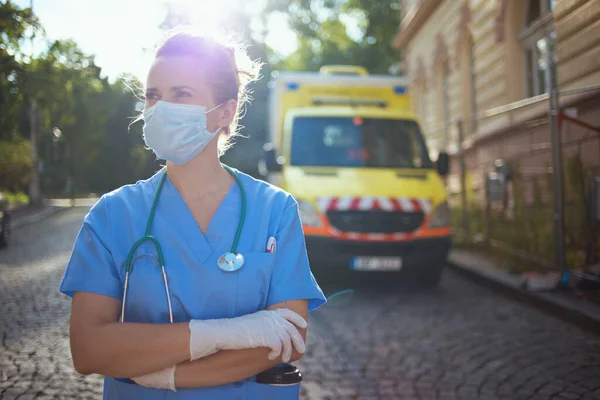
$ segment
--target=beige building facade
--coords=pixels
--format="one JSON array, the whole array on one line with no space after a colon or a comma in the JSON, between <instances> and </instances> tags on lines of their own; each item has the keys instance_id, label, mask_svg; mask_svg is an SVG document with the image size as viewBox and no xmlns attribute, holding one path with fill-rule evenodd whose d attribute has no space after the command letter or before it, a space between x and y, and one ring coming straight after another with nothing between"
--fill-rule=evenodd
<instances>
[{"instance_id":1,"label":"beige building facade","mask_svg":"<svg viewBox=\"0 0 600 400\"><path fill-rule=\"evenodd\" d=\"M553 126L562 144L560 171L563 178L565 240L568 263L576 266L592 259L594 245L590 241L595 228L600 238L600 225L591 214L589 189L596 178L600 183L600 0L404 0L400 27L391 44L402 53L404 73L412 79L411 92L414 110L419 119L434 159L437 152L446 151L451 154L451 173L447 180L450 205L462 218L452 223L469 237L484 237L488 243L529 255L531 260L548 265L553 262L554 218L553 188L558 178L554 175ZM551 106L550 97L557 99L557 107ZM600 241L596 247L600 256Z\"/></svg>"},{"instance_id":2,"label":"beige building facade","mask_svg":"<svg viewBox=\"0 0 600 400\"><path fill-rule=\"evenodd\" d=\"M457 120L462 121L465 138L471 141L491 134L517 122L529 119L547 111L549 102L540 101L530 106L510 111L503 110L508 104L529 99L535 100L547 93L550 85L555 84L560 91L600 84L600 0L403 0L401 25L392 45L401 50L404 58L405 73L413 79L414 112L420 117L423 129L434 152L439 150L456 151L458 141ZM554 57L557 73L549 74L548 56ZM553 83L548 80L553 75L559 78Z\"/></svg>"}]
</instances>

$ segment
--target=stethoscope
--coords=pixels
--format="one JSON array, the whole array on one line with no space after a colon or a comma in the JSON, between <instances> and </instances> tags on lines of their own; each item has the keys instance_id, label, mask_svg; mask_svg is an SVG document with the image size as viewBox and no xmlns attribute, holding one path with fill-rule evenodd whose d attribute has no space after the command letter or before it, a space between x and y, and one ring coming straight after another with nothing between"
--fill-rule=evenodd
<instances>
[{"instance_id":1,"label":"stethoscope","mask_svg":"<svg viewBox=\"0 0 600 400\"><path fill-rule=\"evenodd\" d=\"M129 278L134 262L133 258L137 250L147 241L153 243L156 250L158 263L162 273L168 305L170 322L173 323L173 315L171 297L165 266L164 257L160 243L155 237L151 235L151 230L154 219L159 198L167 176L167 170L165 168L158 185L148 219L144 236L132 245L126 260L125 278L120 321L125 321L125 310ZM244 264L244 258L242 254L237 252L237 248L243 227L246 214L246 192L237 173L232 169L226 165L221 165L231 174L239 188L241 195L241 212L233 243L229 252L222 255L217 261L217 265L223 272L233 272L239 270Z\"/></svg>"}]
</instances>

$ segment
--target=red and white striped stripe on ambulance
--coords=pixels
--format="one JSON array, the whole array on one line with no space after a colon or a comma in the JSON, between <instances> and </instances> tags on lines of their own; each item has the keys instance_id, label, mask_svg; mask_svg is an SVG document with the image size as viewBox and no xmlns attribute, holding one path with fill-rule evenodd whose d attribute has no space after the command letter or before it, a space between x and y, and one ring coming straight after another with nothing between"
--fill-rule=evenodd
<instances>
[{"instance_id":1,"label":"red and white striped stripe on ambulance","mask_svg":"<svg viewBox=\"0 0 600 400\"><path fill-rule=\"evenodd\" d=\"M330 211L378 211L401 212L421 212L426 215L430 212L432 205L431 200L426 198L390 197L364 196L343 196L339 197L329 196L325 196L317 198L317 205L321 214ZM353 232L341 231L330 225L329 230L330 235L336 238L340 239L364 241L382 241L384 242L409 240L420 232L406 233L375 233Z\"/></svg>"}]
</instances>

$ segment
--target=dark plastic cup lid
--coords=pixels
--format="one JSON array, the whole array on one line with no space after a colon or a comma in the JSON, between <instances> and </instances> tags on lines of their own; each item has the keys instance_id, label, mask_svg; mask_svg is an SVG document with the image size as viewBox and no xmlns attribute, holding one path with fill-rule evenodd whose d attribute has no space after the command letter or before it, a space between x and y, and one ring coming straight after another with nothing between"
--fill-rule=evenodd
<instances>
[{"instance_id":1,"label":"dark plastic cup lid","mask_svg":"<svg viewBox=\"0 0 600 400\"><path fill-rule=\"evenodd\" d=\"M279 365L261 373L256 376L256 382L261 384L282 385L288 385L300 383L302 380L302 376L300 372L296 366L289 364L285 364L283 365Z\"/></svg>"}]
</instances>

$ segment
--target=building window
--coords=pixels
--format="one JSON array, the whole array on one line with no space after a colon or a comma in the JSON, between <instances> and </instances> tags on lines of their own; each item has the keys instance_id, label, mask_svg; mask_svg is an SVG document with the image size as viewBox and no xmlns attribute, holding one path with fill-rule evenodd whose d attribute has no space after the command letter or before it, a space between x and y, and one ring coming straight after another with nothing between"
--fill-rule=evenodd
<instances>
[{"instance_id":1,"label":"building window","mask_svg":"<svg viewBox=\"0 0 600 400\"><path fill-rule=\"evenodd\" d=\"M556 34L554 30L554 22L552 13L555 5L555 0L528 0L528 4L526 18L526 24L520 36L523 44L525 55L526 81L527 95L530 97L550 92L551 87L556 87L557 82L556 75Z\"/></svg>"},{"instance_id":2,"label":"building window","mask_svg":"<svg viewBox=\"0 0 600 400\"><path fill-rule=\"evenodd\" d=\"M530 25L536 21L540 18L542 14L541 11L541 1L539 0L530 0L529 2L527 14L527 25Z\"/></svg>"}]
</instances>

